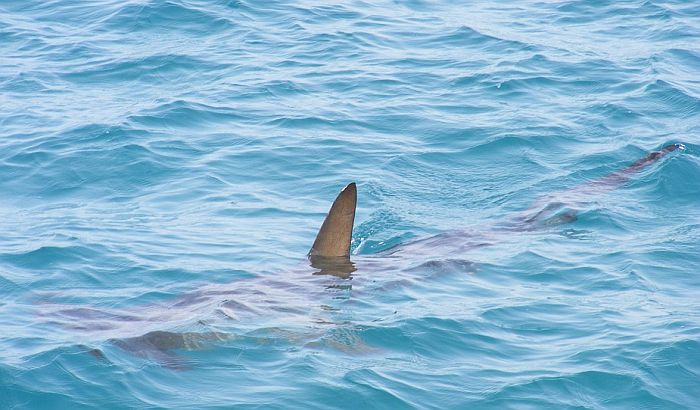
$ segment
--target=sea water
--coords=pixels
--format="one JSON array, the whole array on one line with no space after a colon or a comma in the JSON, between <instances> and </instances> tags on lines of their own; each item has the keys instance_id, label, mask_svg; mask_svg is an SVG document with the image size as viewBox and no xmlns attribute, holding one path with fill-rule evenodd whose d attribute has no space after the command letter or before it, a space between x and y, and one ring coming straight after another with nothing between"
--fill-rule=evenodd
<instances>
[{"instance_id":1,"label":"sea water","mask_svg":"<svg viewBox=\"0 0 700 410\"><path fill-rule=\"evenodd\" d=\"M4 0L0 3L0 409L223 408L699 408L700 397L700 2L655 0L483 1L394 1ZM315 274L304 258L335 194L348 182L357 181L359 198L352 250L356 270L349 279ZM685 148L642 170L616 189L571 199L561 195L616 170L669 143L685 143ZM577 219L524 231L497 229L526 210L557 203ZM455 230L413 252L391 253L392 247Z\"/></svg>"}]
</instances>

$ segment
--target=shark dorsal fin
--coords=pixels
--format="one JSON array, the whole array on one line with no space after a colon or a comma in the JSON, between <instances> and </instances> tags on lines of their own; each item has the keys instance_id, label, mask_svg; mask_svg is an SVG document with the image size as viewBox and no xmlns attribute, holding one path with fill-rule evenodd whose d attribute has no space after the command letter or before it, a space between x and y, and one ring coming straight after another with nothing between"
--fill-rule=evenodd
<instances>
[{"instance_id":1,"label":"shark dorsal fin","mask_svg":"<svg viewBox=\"0 0 700 410\"><path fill-rule=\"evenodd\" d=\"M319 231L312 247L309 253L310 256L319 256L338 257L349 256L352 233L354 221L357 197L356 185L354 182L347 185L339 194L332 205Z\"/></svg>"}]
</instances>

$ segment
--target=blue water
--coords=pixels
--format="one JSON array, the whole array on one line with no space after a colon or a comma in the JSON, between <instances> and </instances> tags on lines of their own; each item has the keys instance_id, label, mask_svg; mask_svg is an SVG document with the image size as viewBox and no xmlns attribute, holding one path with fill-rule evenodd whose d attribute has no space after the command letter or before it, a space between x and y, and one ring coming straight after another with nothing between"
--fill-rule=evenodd
<instances>
[{"instance_id":1,"label":"blue water","mask_svg":"<svg viewBox=\"0 0 700 410\"><path fill-rule=\"evenodd\" d=\"M690 1L604 0L494 2L390 1L365 2L150 0L33 1L3 0L0 6L0 409L159 408L616 408L645 409L700 408L700 17L700 3ZM353 278L315 275L304 258L334 196L350 181L357 181L359 201L353 243ZM578 187L624 167L671 142L687 147L641 170L618 188L571 196ZM501 229L515 216L561 202L562 212L577 213L577 219L521 230Z\"/></svg>"}]
</instances>

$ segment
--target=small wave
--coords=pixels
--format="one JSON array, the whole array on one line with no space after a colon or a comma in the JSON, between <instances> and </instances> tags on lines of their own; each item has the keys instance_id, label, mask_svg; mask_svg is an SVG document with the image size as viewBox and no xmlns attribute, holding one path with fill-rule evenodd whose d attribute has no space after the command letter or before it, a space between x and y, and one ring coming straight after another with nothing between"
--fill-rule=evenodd
<instances>
[{"instance_id":1,"label":"small wave","mask_svg":"<svg viewBox=\"0 0 700 410\"><path fill-rule=\"evenodd\" d=\"M497 408L512 406L531 406L540 407L544 406L563 407L578 406L588 408L593 407L600 408L615 407L656 408L677 407L678 403L659 397L652 393L653 387L642 382L640 378L621 369L620 373L592 370L579 372L569 375L563 374L533 378L516 384L508 384L492 394L479 404Z\"/></svg>"},{"instance_id":2,"label":"small wave","mask_svg":"<svg viewBox=\"0 0 700 410\"><path fill-rule=\"evenodd\" d=\"M233 122L243 122L247 119L243 114L232 108L222 106L218 107L199 103L181 100L178 100L162 104L154 108L143 110L138 115L133 115L128 118L129 122L136 125L151 128L155 127L172 128L193 128Z\"/></svg>"},{"instance_id":3,"label":"small wave","mask_svg":"<svg viewBox=\"0 0 700 410\"><path fill-rule=\"evenodd\" d=\"M436 45L443 47L447 46L462 47L467 46L481 49L492 50L497 48L501 52L512 52L526 50L530 49L531 46L522 43L518 41L504 39L491 35L485 34L471 27L466 26L462 26L450 33L437 35L428 39L426 43Z\"/></svg>"},{"instance_id":4,"label":"small wave","mask_svg":"<svg viewBox=\"0 0 700 410\"><path fill-rule=\"evenodd\" d=\"M99 25L106 29L117 31L126 31L130 32L139 31L159 31L164 29L196 34L210 33L220 31L234 27L234 23L207 8L184 2L167 0L149 0L142 4L128 4L122 5L110 15L101 21Z\"/></svg>"},{"instance_id":5,"label":"small wave","mask_svg":"<svg viewBox=\"0 0 700 410\"><path fill-rule=\"evenodd\" d=\"M25 252L13 254L1 254L0 258L16 266L28 269L45 269L61 265L81 263L92 260L100 255L100 252L91 247L79 246L43 246L36 249Z\"/></svg>"},{"instance_id":6,"label":"small wave","mask_svg":"<svg viewBox=\"0 0 700 410\"><path fill-rule=\"evenodd\" d=\"M75 67L71 71L65 72L61 75L65 80L80 84L87 83L94 83L99 84L107 82L119 82L140 81L151 84L160 82L171 83L183 80L182 75L191 75L191 71L195 68L210 71L220 70L226 67L225 65L202 60L198 58L185 55L165 54L140 57L130 56L122 59L104 58L87 62Z\"/></svg>"},{"instance_id":7,"label":"small wave","mask_svg":"<svg viewBox=\"0 0 700 410\"><path fill-rule=\"evenodd\" d=\"M645 87L644 91L645 101L657 101L662 108L669 110L673 110L674 113L683 117L692 117L700 112L700 97L696 97L691 95L687 92L679 85L675 85L663 80L657 80Z\"/></svg>"}]
</instances>

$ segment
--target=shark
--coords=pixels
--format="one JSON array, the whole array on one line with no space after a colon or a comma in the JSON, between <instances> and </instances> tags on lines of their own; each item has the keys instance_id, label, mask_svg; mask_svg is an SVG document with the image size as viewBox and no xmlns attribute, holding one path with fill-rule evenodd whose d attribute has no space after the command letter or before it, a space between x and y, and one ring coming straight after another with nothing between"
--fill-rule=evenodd
<instances>
[{"instance_id":1,"label":"shark","mask_svg":"<svg viewBox=\"0 0 700 410\"><path fill-rule=\"evenodd\" d=\"M258 330L265 327L265 316L277 318L270 322L333 324L325 315L329 309L323 305L310 312L310 301L322 300L330 292L342 293L353 285L349 283L359 266L367 274L396 269L403 260L429 260L430 253L439 247L445 254L464 253L476 248L488 246L501 235L532 231L573 222L577 219L576 203L588 197L620 187L640 171L675 151L686 149L682 143L673 143L651 152L624 168L564 192L537 201L529 208L507 219L505 223L479 230L459 229L403 243L370 255L350 255L357 204L358 191L356 182L348 183L336 197L318 231L304 263L281 279L279 275L255 277L224 284L211 284L168 301L145 306L111 309L74 306L43 300L41 316L64 328L88 334L91 340L97 339L132 355L175 369L188 368L179 351L205 349L218 343L238 338L252 339L264 344L265 337ZM246 317L254 317L255 326L239 333L232 332L228 326L219 326L223 322L246 323ZM96 358L108 360L103 348L86 343L79 345ZM272 332L287 332L286 338L304 341L310 339L301 332L295 333L270 326ZM462 262L467 270L475 268L471 262ZM354 341L355 347L362 342Z\"/></svg>"}]
</instances>

